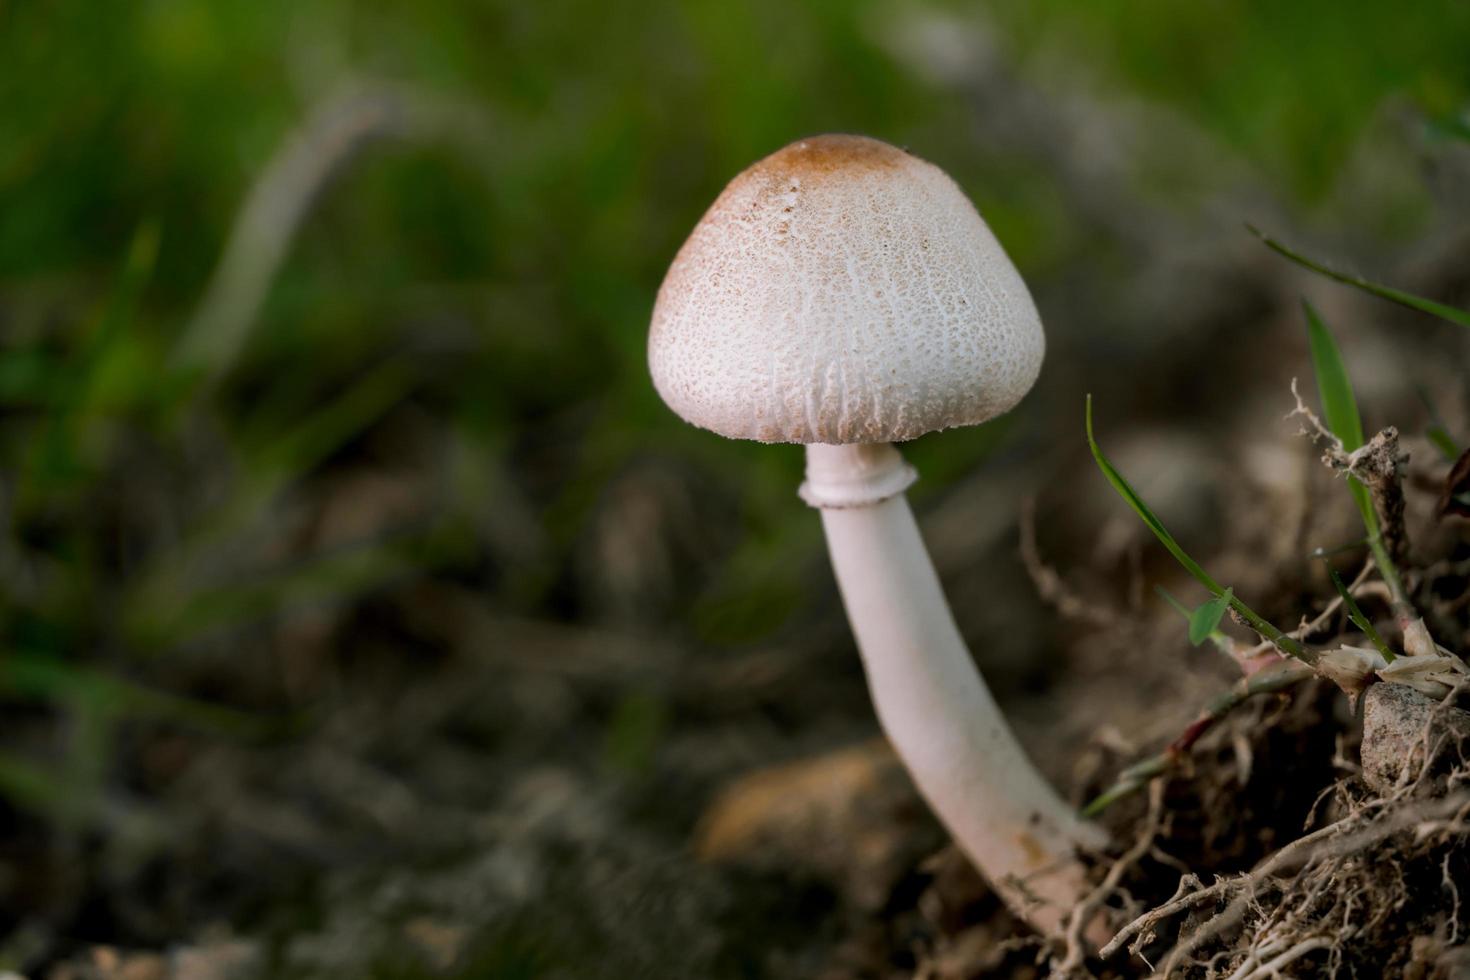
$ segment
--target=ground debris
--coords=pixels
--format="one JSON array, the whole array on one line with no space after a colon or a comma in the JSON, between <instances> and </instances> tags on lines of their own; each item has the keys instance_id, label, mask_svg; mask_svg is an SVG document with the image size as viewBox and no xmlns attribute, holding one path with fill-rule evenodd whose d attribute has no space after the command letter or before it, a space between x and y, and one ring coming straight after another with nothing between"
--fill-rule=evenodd
<instances>
[{"instance_id":1,"label":"ground debris","mask_svg":"<svg viewBox=\"0 0 1470 980\"><path fill-rule=\"evenodd\" d=\"M263 951L258 943L221 934L203 939L199 944L179 947L165 954L121 950L106 946L99 946L69 962L55 966L46 975L46 980L257 980L264 966Z\"/></svg>"},{"instance_id":2,"label":"ground debris","mask_svg":"<svg viewBox=\"0 0 1470 980\"><path fill-rule=\"evenodd\" d=\"M759 770L730 782L704 814L695 841L696 853L704 860L742 865L753 870L811 874L830 883L859 908L875 910L887 900L895 883L925 850L938 841L911 781L886 741L875 740L852 747Z\"/></svg>"}]
</instances>

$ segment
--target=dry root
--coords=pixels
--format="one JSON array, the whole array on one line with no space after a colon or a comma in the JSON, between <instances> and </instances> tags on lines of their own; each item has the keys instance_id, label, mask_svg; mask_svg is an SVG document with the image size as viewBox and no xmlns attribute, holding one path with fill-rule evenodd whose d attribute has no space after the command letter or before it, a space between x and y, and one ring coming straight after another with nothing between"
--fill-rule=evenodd
<instances>
[{"instance_id":1,"label":"dry root","mask_svg":"<svg viewBox=\"0 0 1470 980\"><path fill-rule=\"evenodd\" d=\"M1470 596L1470 562L1463 549L1429 567L1410 567L1404 488L1405 463L1396 429L1387 428L1349 452L1301 399L1293 381L1296 411L1329 467L1362 483L1373 500L1371 556L1344 592L1358 600L1371 596L1389 607L1399 628L1402 653L1389 664L1377 652L1338 644L1316 657L1318 669L1280 660L1270 643L1232 650L1244 677L1216 700L1164 751L1126 768L1093 804L1097 809L1147 785L1150 805L1130 848L1103 869L1097 887L1073 910L1053 964L1054 976L1083 976L1092 965L1084 934L1102 915L1121 925L1099 953L1111 974L1243 980L1303 976L1470 976L1470 904L1462 900L1462 882L1470 880L1470 753L1470 714L1455 705L1470 688L1470 667L1436 642L1418 608L1426 608L1437 633L1459 650L1470 637L1464 622ZM1327 656L1354 652L1377 662L1356 684L1338 684L1360 695L1364 684L1379 685L1362 731L1361 765L1351 757L1352 733L1339 733L1332 765L1315 769L1293 765L1283 779L1311 779L1297 815L1306 814L1302 836L1276 847L1280 812L1267 816L1272 798L1245 792L1255 745L1266 743L1274 722L1261 718L1267 695L1322 673ZM1102 627L1125 618L1077 596L1037 553L1030 509L1022 521L1022 556L1040 594L1070 618ZM1193 763L1196 742L1219 753L1233 747L1239 789L1215 771L1191 785L1175 779ZM1290 634L1296 640L1332 635L1341 627L1343 599L1337 598ZM1184 790L1186 813L1165 802L1171 782ZM1302 729L1284 733L1290 753L1311 742ZM1245 868L1252 870L1205 879L1194 869ZM1160 896L1177 879L1173 896L1150 907L1138 895ZM1257 709L1255 722L1239 717L1247 700ZM1325 787L1308 809L1314 787Z\"/></svg>"},{"instance_id":2,"label":"dry root","mask_svg":"<svg viewBox=\"0 0 1470 980\"><path fill-rule=\"evenodd\" d=\"M1391 426L1374 435L1365 445L1347 452L1341 440L1329 430L1301 398L1294 378L1290 388L1297 404L1288 417L1301 416L1306 426L1306 434L1324 448L1322 462L1335 471L1355 477L1369 490L1380 525L1380 534L1386 549L1396 563L1407 559L1408 541L1405 525L1405 503L1402 474L1409 457L1400 450L1398 430Z\"/></svg>"},{"instance_id":3,"label":"dry root","mask_svg":"<svg viewBox=\"0 0 1470 980\"><path fill-rule=\"evenodd\" d=\"M1470 826L1470 759L1461 740L1447 736L1437 715L1451 710L1457 691L1446 697L1424 726L1415 768L1385 797L1370 796L1357 779L1345 779L1329 790L1339 818L1281 848L1248 873L1219 877L1208 886L1192 873L1182 874L1174 896L1128 921L1100 953L1105 960L1127 951L1134 964L1160 977L1258 978L1275 976L1402 975L1415 957L1443 960L1470 935L1470 925L1458 882L1470 874L1470 853L1465 847ZM1085 903L1096 909L1120 892L1119 885L1146 848L1152 848L1161 822L1155 803L1139 843L1111 868L1102 888ZM1081 963L1070 947L1062 967L1074 971Z\"/></svg>"}]
</instances>

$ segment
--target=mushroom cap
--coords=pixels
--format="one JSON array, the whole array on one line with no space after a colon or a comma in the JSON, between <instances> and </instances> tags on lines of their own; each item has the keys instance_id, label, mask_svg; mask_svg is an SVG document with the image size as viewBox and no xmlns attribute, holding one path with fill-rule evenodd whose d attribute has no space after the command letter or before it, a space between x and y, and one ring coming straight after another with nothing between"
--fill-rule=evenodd
<instances>
[{"instance_id":1,"label":"mushroom cap","mask_svg":"<svg viewBox=\"0 0 1470 980\"><path fill-rule=\"evenodd\" d=\"M824 135L795 142L747 168L726 187L681 247L659 291L650 329L649 359L654 385L665 402L686 421L728 437L773 442L844 444L903 441L937 429L981 423L1012 408L1034 383L1046 348L1038 313L1021 277L964 192L939 168L885 142L854 135Z\"/></svg>"}]
</instances>

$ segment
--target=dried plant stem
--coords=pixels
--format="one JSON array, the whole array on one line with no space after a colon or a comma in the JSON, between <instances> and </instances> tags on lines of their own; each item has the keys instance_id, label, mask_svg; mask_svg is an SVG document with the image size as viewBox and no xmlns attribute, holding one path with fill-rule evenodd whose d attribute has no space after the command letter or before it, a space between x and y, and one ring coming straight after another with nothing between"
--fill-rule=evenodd
<instances>
[{"instance_id":1,"label":"dried plant stem","mask_svg":"<svg viewBox=\"0 0 1470 980\"><path fill-rule=\"evenodd\" d=\"M1154 844L1163 820L1164 799L1162 783L1155 783L1150 789L1150 804L1148 816L1133 846L1111 866L1103 882L1074 907L1065 923L1066 953L1056 972L1065 978L1083 966L1089 949L1085 936L1086 929L1097 917L1102 906L1117 890L1125 874L1154 849Z\"/></svg>"},{"instance_id":2,"label":"dried plant stem","mask_svg":"<svg viewBox=\"0 0 1470 980\"><path fill-rule=\"evenodd\" d=\"M1090 601L1079 594L1064 581L1059 573L1041 559L1036 534L1036 497L1027 495L1022 501L1020 515L1020 552L1023 564L1039 596L1066 618L1101 628L1117 627L1119 618L1115 612Z\"/></svg>"},{"instance_id":3,"label":"dried plant stem","mask_svg":"<svg viewBox=\"0 0 1470 980\"><path fill-rule=\"evenodd\" d=\"M1297 404L1288 417L1301 416L1308 426L1306 434L1324 447L1323 462L1331 468L1355 477L1369 490L1377 527L1371 529L1367 543L1379 572L1390 591L1390 603L1402 629L1418 618L1398 571L1398 563L1407 557L1408 538L1404 520L1405 502L1402 485L1402 468L1408 457L1400 451L1397 430L1391 426L1379 432L1363 446L1351 452L1345 451L1341 441L1303 401L1294 378L1290 388Z\"/></svg>"},{"instance_id":4,"label":"dried plant stem","mask_svg":"<svg viewBox=\"0 0 1470 980\"><path fill-rule=\"evenodd\" d=\"M359 80L325 99L285 138L248 193L205 294L173 353L176 367L211 379L224 373L235 360L302 223L326 186L370 145L387 140L427 141L441 139L479 148L487 127L476 111L405 86Z\"/></svg>"},{"instance_id":5,"label":"dried plant stem","mask_svg":"<svg viewBox=\"0 0 1470 980\"><path fill-rule=\"evenodd\" d=\"M1191 953L1216 936L1239 923L1262 886L1275 876L1296 871L1348 854L1359 854L1370 846L1412 828L1419 840L1443 831L1462 835L1466 831L1464 810L1470 801L1470 794L1460 793L1450 797L1403 803L1391 808L1380 801L1285 846L1248 874L1222 881L1222 892L1235 892L1225 911L1210 920L1172 951L1160 972L1167 977ZM1381 812L1377 820L1369 816Z\"/></svg>"},{"instance_id":6,"label":"dried plant stem","mask_svg":"<svg viewBox=\"0 0 1470 980\"><path fill-rule=\"evenodd\" d=\"M1082 813L1088 816L1095 815L1113 803L1137 791L1150 781L1175 769L1202 736L1231 711L1249 698L1262 694L1278 692L1316 675L1314 668L1296 661L1284 661L1279 664L1242 678L1233 686L1210 701L1192 723L1160 753L1134 764L1121 772L1112 786L1089 803Z\"/></svg>"},{"instance_id":7,"label":"dried plant stem","mask_svg":"<svg viewBox=\"0 0 1470 980\"><path fill-rule=\"evenodd\" d=\"M1166 977L1187 956L1208 941L1240 923L1252 901L1269 881L1335 858L1361 853L1368 847L1410 829L1420 841L1436 833L1463 834L1470 794L1461 792L1445 798L1421 800L1375 800L1338 821L1289 843L1246 874L1217 879L1215 883L1202 889L1194 876L1182 879L1175 898L1147 912L1122 928L1099 952L1104 959L1116 954L1128 943L1130 951L1138 953L1157 924L1187 910L1231 896L1227 906L1173 949L1159 972Z\"/></svg>"}]
</instances>

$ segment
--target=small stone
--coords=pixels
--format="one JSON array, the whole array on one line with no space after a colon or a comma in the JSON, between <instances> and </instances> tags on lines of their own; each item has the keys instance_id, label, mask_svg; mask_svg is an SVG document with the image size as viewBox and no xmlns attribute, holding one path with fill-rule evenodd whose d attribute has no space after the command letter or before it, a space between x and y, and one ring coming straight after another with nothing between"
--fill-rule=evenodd
<instances>
[{"instance_id":1,"label":"small stone","mask_svg":"<svg viewBox=\"0 0 1470 980\"><path fill-rule=\"evenodd\" d=\"M1386 795L1399 786L1401 779L1413 780L1425 761L1426 730L1429 734L1427 744L1433 747L1447 736L1454 740L1470 739L1470 712L1454 707L1441 707L1438 701L1404 685L1380 683L1371 685L1364 696L1363 732L1361 759L1364 780L1378 793ZM1444 787L1431 778L1427 784L1441 791ZM1458 753L1451 751L1451 757L1458 760Z\"/></svg>"}]
</instances>

